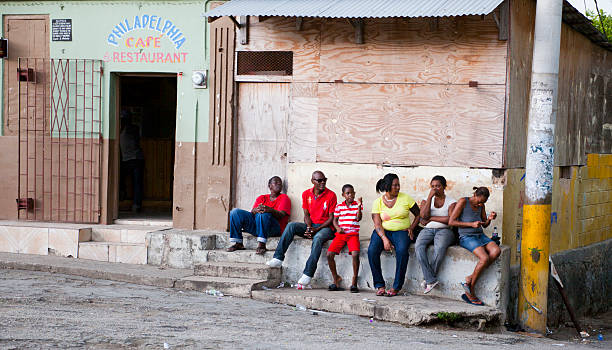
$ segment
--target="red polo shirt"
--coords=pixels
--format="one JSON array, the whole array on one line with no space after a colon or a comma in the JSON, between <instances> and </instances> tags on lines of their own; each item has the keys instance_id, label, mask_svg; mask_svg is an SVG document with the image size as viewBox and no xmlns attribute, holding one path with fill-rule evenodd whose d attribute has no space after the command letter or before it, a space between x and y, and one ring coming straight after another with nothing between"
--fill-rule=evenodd
<instances>
[{"instance_id":1,"label":"red polo shirt","mask_svg":"<svg viewBox=\"0 0 612 350\"><path fill-rule=\"evenodd\" d=\"M266 206L270 207L278 211L282 211L287 214L281 220L277 220L280 226L280 233L284 232L284 230L288 222L291 211L291 202L289 197L285 194L281 194L273 201L270 200L270 195L269 194L265 195L260 195L256 200L253 206L253 209L262 204Z\"/></svg>"},{"instance_id":2,"label":"red polo shirt","mask_svg":"<svg viewBox=\"0 0 612 350\"><path fill-rule=\"evenodd\" d=\"M308 210L313 224L323 224L329 217L331 213L333 215L337 201L335 193L326 188L324 191L315 198L314 193L314 187L303 192L302 197L302 208Z\"/></svg>"}]
</instances>

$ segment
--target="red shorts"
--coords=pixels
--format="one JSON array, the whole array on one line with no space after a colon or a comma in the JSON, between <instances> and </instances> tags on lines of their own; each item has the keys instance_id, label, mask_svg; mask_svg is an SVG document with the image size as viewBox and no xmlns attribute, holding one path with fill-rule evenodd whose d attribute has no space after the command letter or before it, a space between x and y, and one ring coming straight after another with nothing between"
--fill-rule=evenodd
<instances>
[{"instance_id":1,"label":"red shorts","mask_svg":"<svg viewBox=\"0 0 612 350\"><path fill-rule=\"evenodd\" d=\"M360 250L360 244L358 235L341 234L336 234L336 235L329 247L328 251L339 254L342 249L345 245L348 245L349 252L357 251L358 253Z\"/></svg>"}]
</instances>

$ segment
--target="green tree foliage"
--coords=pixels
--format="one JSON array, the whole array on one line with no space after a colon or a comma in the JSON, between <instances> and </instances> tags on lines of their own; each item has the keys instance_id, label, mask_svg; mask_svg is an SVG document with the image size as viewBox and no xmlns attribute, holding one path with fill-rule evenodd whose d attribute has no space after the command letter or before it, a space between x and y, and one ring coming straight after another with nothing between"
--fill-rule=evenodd
<instances>
[{"instance_id":1,"label":"green tree foliage","mask_svg":"<svg viewBox=\"0 0 612 350\"><path fill-rule=\"evenodd\" d=\"M591 21L596 28L601 32L606 34L608 42L612 42L612 14L607 14L604 10L600 9L600 14L598 15L596 11L586 10L586 15Z\"/></svg>"}]
</instances>

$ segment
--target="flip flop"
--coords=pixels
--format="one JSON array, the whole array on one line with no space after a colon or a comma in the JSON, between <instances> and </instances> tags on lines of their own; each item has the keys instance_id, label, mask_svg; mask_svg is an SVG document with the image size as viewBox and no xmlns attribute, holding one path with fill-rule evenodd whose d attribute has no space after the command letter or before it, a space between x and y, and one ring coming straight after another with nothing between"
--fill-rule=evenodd
<instances>
[{"instance_id":1,"label":"flip flop","mask_svg":"<svg viewBox=\"0 0 612 350\"><path fill-rule=\"evenodd\" d=\"M335 284L330 284L328 287L328 291L340 291L344 290L343 288L339 287Z\"/></svg>"},{"instance_id":2,"label":"flip flop","mask_svg":"<svg viewBox=\"0 0 612 350\"><path fill-rule=\"evenodd\" d=\"M387 291L387 292L385 296L389 297L393 297L398 295L399 291L395 290L391 290Z\"/></svg>"},{"instance_id":3,"label":"flip flop","mask_svg":"<svg viewBox=\"0 0 612 350\"><path fill-rule=\"evenodd\" d=\"M359 290L357 286L351 286L350 288L350 292L353 293L359 293Z\"/></svg>"},{"instance_id":4,"label":"flip flop","mask_svg":"<svg viewBox=\"0 0 612 350\"><path fill-rule=\"evenodd\" d=\"M383 289L379 289L378 291L377 289L376 296L384 296L386 295L386 291Z\"/></svg>"},{"instance_id":5,"label":"flip flop","mask_svg":"<svg viewBox=\"0 0 612 350\"><path fill-rule=\"evenodd\" d=\"M478 306L484 306L485 304L476 297L473 298L475 299L470 299L466 294L462 294L462 296L461 296L464 301L470 304Z\"/></svg>"}]
</instances>

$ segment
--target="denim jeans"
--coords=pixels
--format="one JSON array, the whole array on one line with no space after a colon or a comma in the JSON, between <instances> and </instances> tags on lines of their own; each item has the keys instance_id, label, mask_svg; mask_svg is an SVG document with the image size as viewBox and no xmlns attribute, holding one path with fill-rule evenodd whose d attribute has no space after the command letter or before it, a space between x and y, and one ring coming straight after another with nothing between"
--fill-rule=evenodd
<instances>
[{"instance_id":1,"label":"denim jeans","mask_svg":"<svg viewBox=\"0 0 612 350\"><path fill-rule=\"evenodd\" d=\"M246 232L258 237L256 241L266 243L268 237L276 237L280 235L280 226L277 220L269 213L262 213L254 214L248 211L240 209L233 209L230 213L230 242L242 243L243 240L242 231Z\"/></svg>"},{"instance_id":2,"label":"denim jeans","mask_svg":"<svg viewBox=\"0 0 612 350\"><path fill-rule=\"evenodd\" d=\"M407 231L389 231L385 230L386 237L390 240L394 247L396 258L395 279L394 277L393 289L398 291L402 288L405 278L409 256L409 246L412 241L409 236ZM368 258L375 288L385 287L385 283L382 272L380 255L384 249L384 245L382 240L374 229L368 249Z\"/></svg>"},{"instance_id":3,"label":"denim jeans","mask_svg":"<svg viewBox=\"0 0 612 350\"><path fill-rule=\"evenodd\" d=\"M313 277L316 271L323 244L329 240L334 238L334 234L330 227L325 227L316 233L312 240L311 251L310 255L306 263L303 273L309 277ZM284 260L285 254L293 240L295 235L303 237L307 227L306 223L292 222L287 225L284 231L274 254L274 258L281 260ZM319 224L313 224L313 227L319 227Z\"/></svg>"},{"instance_id":4,"label":"denim jeans","mask_svg":"<svg viewBox=\"0 0 612 350\"><path fill-rule=\"evenodd\" d=\"M437 280L437 274L439 267L445 256L447 248L454 242L455 238L453 232L448 228L424 228L420 233L415 244L415 253L422 270L424 278L427 284L434 284ZM433 259L432 263L430 264L427 254L427 247L433 241L434 246Z\"/></svg>"}]
</instances>

